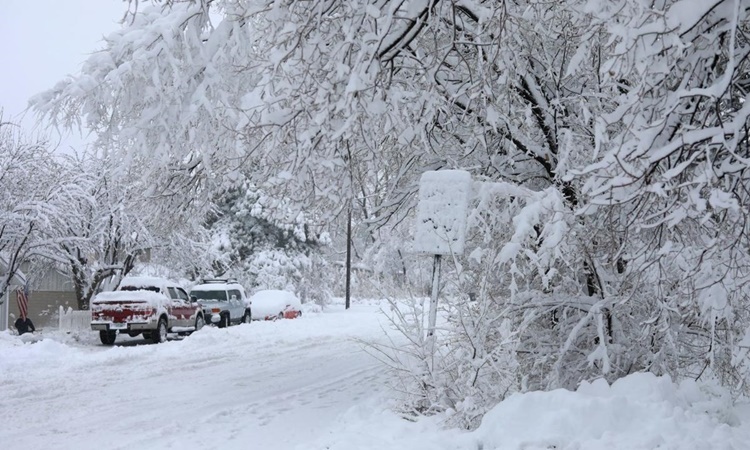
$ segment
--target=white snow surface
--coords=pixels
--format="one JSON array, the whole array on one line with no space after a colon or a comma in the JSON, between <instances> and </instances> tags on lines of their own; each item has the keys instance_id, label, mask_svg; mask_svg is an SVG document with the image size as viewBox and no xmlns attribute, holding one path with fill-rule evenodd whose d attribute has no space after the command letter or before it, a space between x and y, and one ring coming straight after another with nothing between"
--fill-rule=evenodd
<instances>
[{"instance_id":1,"label":"white snow surface","mask_svg":"<svg viewBox=\"0 0 750 450\"><path fill-rule=\"evenodd\" d=\"M161 293L143 290L139 290L137 291L116 291L102 292L96 295L91 304L103 304L109 302L122 302L126 301L143 302L155 306L163 306L172 301Z\"/></svg>"},{"instance_id":2,"label":"white snow surface","mask_svg":"<svg viewBox=\"0 0 750 450\"><path fill-rule=\"evenodd\" d=\"M735 406L707 387L685 381L679 384L648 374L634 374L609 386L603 380L584 384L575 392L561 390L513 395L489 412L478 429L472 432L441 428L442 416L408 422L389 410L392 393L384 386L389 376L380 363L363 350L360 340L384 341L387 321L379 312L380 306L356 304L348 312L337 306L291 321L257 322L222 329L208 327L184 339L156 345L120 336L120 346L102 347L94 333L68 334L51 331L21 336L0 332L0 442L2 446L47 449L166 449L326 449L333 450L382 449L395 450L556 449L750 449L750 408L746 403Z\"/></svg>"}]
</instances>

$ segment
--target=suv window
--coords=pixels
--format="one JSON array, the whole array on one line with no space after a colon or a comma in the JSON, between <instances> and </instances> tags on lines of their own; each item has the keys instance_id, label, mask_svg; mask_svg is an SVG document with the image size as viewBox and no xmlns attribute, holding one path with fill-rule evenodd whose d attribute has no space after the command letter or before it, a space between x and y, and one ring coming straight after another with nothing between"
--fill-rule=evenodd
<instances>
[{"instance_id":1,"label":"suv window","mask_svg":"<svg viewBox=\"0 0 750 450\"><path fill-rule=\"evenodd\" d=\"M178 287L174 289L175 290L179 298L183 300L188 301L190 300L188 295L186 291L185 290Z\"/></svg>"},{"instance_id":2,"label":"suv window","mask_svg":"<svg viewBox=\"0 0 750 450\"><path fill-rule=\"evenodd\" d=\"M207 300L226 301L228 300L226 290L195 290L191 291L191 295L195 297L199 300Z\"/></svg>"},{"instance_id":3,"label":"suv window","mask_svg":"<svg viewBox=\"0 0 750 450\"><path fill-rule=\"evenodd\" d=\"M228 293L230 299L234 296L236 300L241 300L242 298L241 294L239 290L229 290Z\"/></svg>"}]
</instances>

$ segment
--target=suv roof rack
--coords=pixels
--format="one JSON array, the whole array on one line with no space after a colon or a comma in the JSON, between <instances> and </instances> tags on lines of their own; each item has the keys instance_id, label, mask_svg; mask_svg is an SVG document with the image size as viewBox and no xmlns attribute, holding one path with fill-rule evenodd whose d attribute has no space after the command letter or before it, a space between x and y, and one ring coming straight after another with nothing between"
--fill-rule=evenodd
<instances>
[{"instance_id":1,"label":"suv roof rack","mask_svg":"<svg viewBox=\"0 0 750 450\"><path fill-rule=\"evenodd\" d=\"M221 283L225 284L234 283L234 284L238 283L236 279L234 278L205 278L201 280L203 284Z\"/></svg>"}]
</instances>

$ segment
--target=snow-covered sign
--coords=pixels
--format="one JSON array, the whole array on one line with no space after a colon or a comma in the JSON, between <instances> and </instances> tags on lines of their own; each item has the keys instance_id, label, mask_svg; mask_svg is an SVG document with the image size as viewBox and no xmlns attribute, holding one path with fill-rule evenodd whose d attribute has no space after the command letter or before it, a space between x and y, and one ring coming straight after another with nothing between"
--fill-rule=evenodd
<instances>
[{"instance_id":1,"label":"snow-covered sign","mask_svg":"<svg viewBox=\"0 0 750 450\"><path fill-rule=\"evenodd\" d=\"M415 252L437 255L462 254L464 250L468 203L471 194L472 180L469 172L461 170L444 170L440 171L429 171L422 174L420 181L418 211L414 246Z\"/></svg>"}]
</instances>

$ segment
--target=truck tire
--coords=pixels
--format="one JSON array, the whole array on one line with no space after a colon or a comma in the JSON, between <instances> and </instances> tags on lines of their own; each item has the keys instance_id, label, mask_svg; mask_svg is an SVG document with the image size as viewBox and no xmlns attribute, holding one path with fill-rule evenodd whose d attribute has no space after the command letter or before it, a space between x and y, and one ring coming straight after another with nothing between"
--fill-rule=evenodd
<instances>
[{"instance_id":1,"label":"truck tire","mask_svg":"<svg viewBox=\"0 0 750 450\"><path fill-rule=\"evenodd\" d=\"M222 314L218 326L220 328L225 328L230 326L230 318L229 314Z\"/></svg>"},{"instance_id":2,"label":"truck tire","mask_svg":"<svg viewBox=\"0 0 750 450\"><path fill-rule=\"evenodd\" d=\"M244 314L242 319L242 323L249 324L250 324L252 320L251 313L249 310L246 310Z\"/></svg>"},{"instance_id":3,"label":"truck tire","mask_svg":"<svg viewBox=\"0 0 750 450\"><path fill-rule=\"evenodd\" d=\"M205 321L202 315L198 315L196 318L195 324L195 328L194 332L197 331L198 331L204 327L205 325Z\"/></svg>"},{"instance_id":4,"label":"truck tire","mask_svg":"<svg viewBox=\"0 0 750 450\"><path fill-rule=\"evenodd\" d=\"M101 341L103 345L114 345L116 338L117 335L117 331L113 331L111 330L107 331L102 329L99 333L100 341Z\"/></svg>"},{"instance_id":5,"label":"truck tire","mask_svg":"<svg viewBox=\"0 0 750 450\"><path fill-rule=\"evenodd\" d=\"M167 324L166 320L162 316L159 320L156 330L152 331L151 335L151 339L153 343L161 343L166 342L167 338Z\"/></svg>"}]
</instances>

